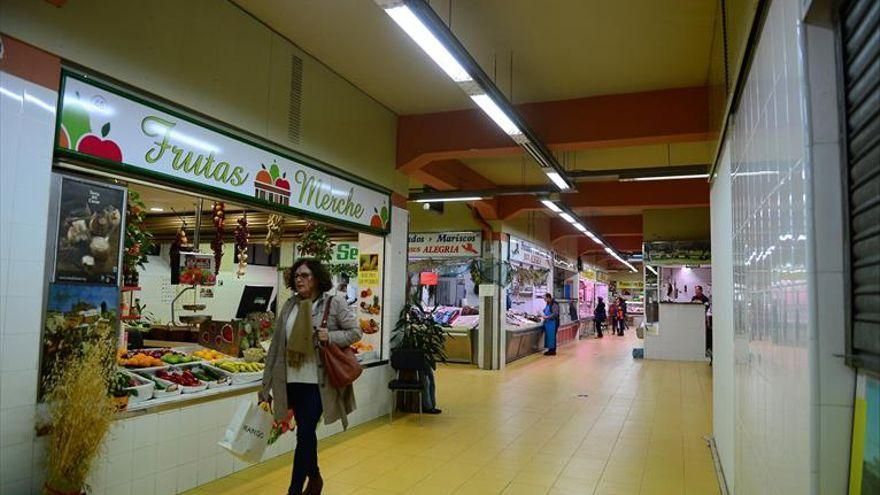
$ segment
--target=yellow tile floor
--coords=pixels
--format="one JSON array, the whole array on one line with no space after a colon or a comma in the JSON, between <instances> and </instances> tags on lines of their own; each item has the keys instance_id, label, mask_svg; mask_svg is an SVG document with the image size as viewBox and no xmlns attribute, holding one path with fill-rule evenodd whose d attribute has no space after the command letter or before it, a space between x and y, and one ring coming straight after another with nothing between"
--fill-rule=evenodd
<instances>
[{"instance_id":1,"label":"yellow tile floor","mask_svg":"<svg viewBox=\"0 0 880 495\"><path fill-rule=\"evenodd\" d=\"M719 492L711 454L704 439L711 431L711 372L708 364L633 360L630 353L636 337L628 336L583 341L560 348L558 357L530 356L497 373L462 365L442 366L437 375L438 401L444 414L424 417L420 427L416 415L401 415L389 426L387 416L319 442L319 461L325 481L325 495L447 494L664 495L711 495ZM284 494L288 485L292 455L285 455L262 463L186 493L199 495Z\"/></svg>"}]
</instances>

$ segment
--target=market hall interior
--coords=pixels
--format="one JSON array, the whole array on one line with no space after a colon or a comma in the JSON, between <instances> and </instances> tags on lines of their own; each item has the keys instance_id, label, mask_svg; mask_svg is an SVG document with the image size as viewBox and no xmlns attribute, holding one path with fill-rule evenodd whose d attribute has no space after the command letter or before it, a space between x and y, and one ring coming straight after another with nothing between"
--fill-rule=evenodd
<instances>
[{"instance_id":1,"label":"market hall interior","mask_svg":"<svg viewBox=\"0 0 880 495\"><path fill-rule=\"evenodd\" d=\"M2 0L0 24L0 494L283 493L308 468L307 492L380 493L739 493L876 493L880 488L880 230L880 104L880 4L864 0L719 0L694 1L365 0L361 1L155 0L140 5L96 0ZM330 340L345 362L362 371L351 385L355 403L328 400L329 356L318 370L325 419L315 426L319 472L311 467L308 408L302 405L299 429L260 408L276 363L299 362L278 346L295 337L305 278L329 298L314 300L313 324L330 307ZM322 261L298 276L303 256Z\"/></svg>"}]
</instances>

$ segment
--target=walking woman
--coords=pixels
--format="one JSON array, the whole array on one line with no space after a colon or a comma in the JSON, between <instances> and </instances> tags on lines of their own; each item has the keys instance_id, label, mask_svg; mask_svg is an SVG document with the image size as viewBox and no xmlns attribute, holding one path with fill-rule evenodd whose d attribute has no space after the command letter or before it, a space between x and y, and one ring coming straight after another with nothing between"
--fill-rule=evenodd
<instances>
[{"instance_id":1,"label":"walking woman","mask_svg":"<svg viewBox=\"0 0 880 495\"><path fill-rule=\"evenodd\" d=\"M559 304L553 298L552 294L546 293L544 297L546 305L543 311L543 316L544 322L543 324L545 336L545 346L548 350L543 355L550 356L556 356L556 340L559 323Z\"/></svg>"},{"instance_id":2,"label":"walking woman","mask_svg":"<svg viewBox=\"0 0 880 495\"><path fill-rule=\"evenodd\" d=\"M603 327L606 317L606 309L604 301L602 297L598 297L598 302L594 310L593 319L596 333L598 338L603 338Z\"/></svg>"},{"instance_id":3,"label":"walking woman","mask_svg":"<svg viewBox=\"0 0 880 495\"><path fill-rule=\"evenodd\" d=\"M296 261L291 269L285 273L285 283L297 294L284 304L277 318L271 345L265 360L266 364L259 398L263 401L274 401L274 415L277 421L285 419L288 408L294 411L297 437L289 495L320 495L323 485L318 465L316 428L323 412L325 425L341 420L344 428L348 425L347 417L356 407L352 385L340 390L328 384L326 373L320 359L319 345L349 346L360 340L362 335L354 315L342 295L331 296L326 293L332 288L331 276L320 262L312 258L303 258ZM325 312L325 305L329 305L326 328L319 328ZM308 477L308 489L303 490Z\"/></svg>"}]
</instances>

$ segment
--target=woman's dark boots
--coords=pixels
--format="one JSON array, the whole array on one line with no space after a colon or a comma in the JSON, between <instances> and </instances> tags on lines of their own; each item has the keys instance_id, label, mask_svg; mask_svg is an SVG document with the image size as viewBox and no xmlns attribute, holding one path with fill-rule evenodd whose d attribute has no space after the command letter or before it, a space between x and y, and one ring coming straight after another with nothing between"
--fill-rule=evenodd
<instances>
[{"instance_id":1,"label":"woman's dark boots","mask_svg":"<svg viewBox=\"0 0 880 495\"><path fill-rule=\"evenodd\" d=\"M304 495L321 495L323 486L323 480L319 472L314 476L309 476L307 486L304 492L303 491Z\"/></svg>"}]
</instances>

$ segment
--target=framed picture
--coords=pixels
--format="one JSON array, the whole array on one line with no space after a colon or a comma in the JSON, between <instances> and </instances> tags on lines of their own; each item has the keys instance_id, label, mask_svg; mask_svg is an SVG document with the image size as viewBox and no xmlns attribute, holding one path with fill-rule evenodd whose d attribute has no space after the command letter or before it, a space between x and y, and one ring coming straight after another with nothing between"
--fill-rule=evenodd
<instances>
[{"instance_id":1,"label":"framed picture","mask_svg":"<svg viewBox=\"0 0 880 495\"><path fill-rule=\"evenodd\" d=\"M119 281L126 206L126 188L64 175L60 175L57 211L57 228L55 238L53 282L72 282L96 284L117 285Z\"/></svg>"}]
</instances>

